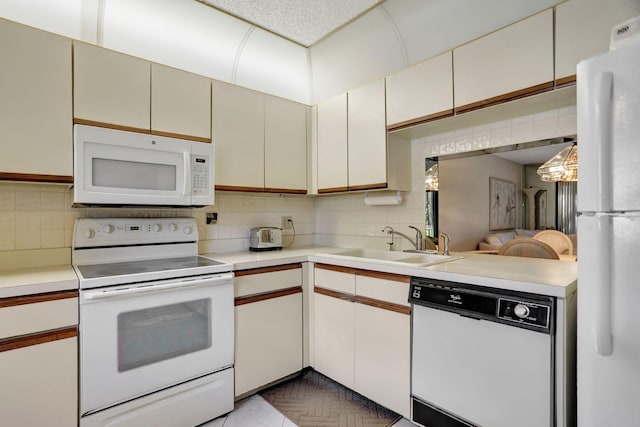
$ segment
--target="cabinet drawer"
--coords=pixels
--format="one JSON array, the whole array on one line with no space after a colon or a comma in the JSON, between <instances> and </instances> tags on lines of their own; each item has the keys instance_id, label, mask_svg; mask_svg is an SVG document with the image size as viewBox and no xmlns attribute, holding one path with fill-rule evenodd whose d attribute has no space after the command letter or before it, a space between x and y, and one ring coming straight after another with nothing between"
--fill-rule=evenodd
<instances>
[{"instance_id":1,"label":"cabinet drawer","mask_svg":"<svg viewBox=\"0 0 640 427\"><path fill-rule=\"evenodd\" d=\"M374 277L357 275L355 279L355 291L356 295L362 296L378 300L406 306L411 306L408 302L409 284L410 277L398 276L401 280L389 279L382 277Z\"/></svg>"},{"instance_id":2,"label":"cabinet drawer","mask_svg":"<svg viewBox=\"0 0 640 427\"><path fill-rule=\"evenodd\" d=\"M0 301L0 339L67 327L78 325L78 299L76 291L66 293L58 293L47 295L27 297L9 298ZM39 302L28 303L29 298L52 299ZM68 295L76 295L75 297L65 297Z\"/></svg>"},{"instance_id":3,"label":"cabinet drawer","mask_svg":"<svg viewBox=\"0 0 640 427\"><path fill-rule=\"evenodd\" d=\"M235 274L234 285L236 298L248 295L258 294L283 289L302 286L302 268L300 263L272 267L238 271Z\"/></svg>"},{"instance_id":4,"label":"cabinet drawer","mask_svg":"<svg viewBox=\"0 0 640 427\"><path fill-rule=\"evenodd\" d=\"M347 268L322 265L317 264L315 268L315 286L348 294L355 294L355 270Z\"/></svg>"}]
</instances>

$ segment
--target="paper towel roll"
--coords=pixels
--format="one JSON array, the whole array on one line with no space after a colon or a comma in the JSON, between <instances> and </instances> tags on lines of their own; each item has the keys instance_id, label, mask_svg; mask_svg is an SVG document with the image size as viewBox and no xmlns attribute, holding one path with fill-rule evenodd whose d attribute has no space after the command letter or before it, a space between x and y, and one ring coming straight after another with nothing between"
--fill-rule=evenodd
<instances>
[{"instance_id":1,"label":"paper towel roll","mask_svg":"<svg viewBox=\"0 0 640 427\"><path fill-rule=\"evenodd\" d=\"M364 201L365 205L371 206L382 205L399 205L402 201L402 195L400 191L398 191L394 194L390 194L376 195L371 195L367 192L365 195Z\"/></svg>"}]
</instances>

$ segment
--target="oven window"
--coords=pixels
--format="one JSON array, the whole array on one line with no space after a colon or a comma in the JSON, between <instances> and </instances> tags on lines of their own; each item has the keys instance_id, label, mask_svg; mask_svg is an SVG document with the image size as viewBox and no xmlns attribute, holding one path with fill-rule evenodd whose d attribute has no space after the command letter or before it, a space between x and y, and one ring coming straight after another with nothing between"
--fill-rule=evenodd
<instances>
[{"instance_id":1,"label":"oven window","mask_svg":"<svg viewBox=\"0 0 640 427\"><path fill-rule=\"evenodd\" d=\"M179 356L205 349L211 347L211 299L201 299L191 301L127 312L118 315L118 371L122 372Z\"/></svg>"},{"instance_id":2,"label":"oven window","mask_svg":"<svg viewBox=\"0 0 640 427\"><path fill-rule=\"evenodd\" d=\"M169 164L161 164L119 160L107 159L94 157L92 160L92 182L94 186L104 187L138 189L155 190L166 190L175 191L177 186L176 181L176 166Z\"/></svg>"}]
</instances>

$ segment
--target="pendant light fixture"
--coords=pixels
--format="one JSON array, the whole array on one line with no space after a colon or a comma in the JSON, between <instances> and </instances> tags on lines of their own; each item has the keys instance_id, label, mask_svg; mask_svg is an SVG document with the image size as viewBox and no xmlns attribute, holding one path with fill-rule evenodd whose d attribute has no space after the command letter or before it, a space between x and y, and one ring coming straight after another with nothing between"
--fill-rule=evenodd
<instances>
[{"instance_id":1,"label":"pendant light fixture","mask_svg":"<svg viewBox=\"0 0 640 427\"><path fill-rule=\"evenodd\" d=\"M433 164L425 173L425 191L438 191L439 187L439 180L438 163Z\"/></svg>"},{"instance_id":2,"label":"pendant light fixture","mask_svg":"<svg viewBox=\"0 0 640 427\"><path fill-rule=\"evenodd\" d=\"M577 181L578 175L578 156L577 145L575 144L565 148L542 165L536 170L542 181L551 182L560 182Z\"/></svg>"}]
</instances>

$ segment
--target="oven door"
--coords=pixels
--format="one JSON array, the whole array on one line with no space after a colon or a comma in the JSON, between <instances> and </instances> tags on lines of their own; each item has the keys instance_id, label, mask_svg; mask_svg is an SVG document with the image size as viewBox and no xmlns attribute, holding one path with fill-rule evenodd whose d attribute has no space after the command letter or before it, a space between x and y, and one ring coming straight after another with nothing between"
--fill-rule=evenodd
<instances>
[{"instance_id":1,"label":"oven door","mask_svg":"<svg viewBox=\"0 0 640 427\"><path fill-rule=\"evenodd\" d=\"M79 125L74 125L74 203L85 204L169 205L191 205L191 142L139 133Z\"/></svg>"},{"instance_id":2,"label":"oven door","mask_svg":"<svg viewBox=\"0 0 640 427\"><path fill-rule=\"evenodd\" d=\"M185 279L177 279L81 291L80 296L80 376L81 414L83 415L232 366L234 330L232 272Z\"/></svg>"}]
</instances>

